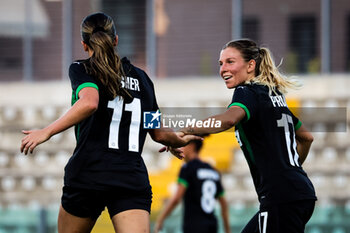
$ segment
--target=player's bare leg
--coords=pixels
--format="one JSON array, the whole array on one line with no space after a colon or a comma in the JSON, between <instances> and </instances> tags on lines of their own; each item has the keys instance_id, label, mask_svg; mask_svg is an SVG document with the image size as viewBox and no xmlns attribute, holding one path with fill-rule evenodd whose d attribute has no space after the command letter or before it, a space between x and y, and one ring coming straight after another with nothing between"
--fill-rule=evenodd
<instances>
[{"instance_id":1,"label":"player's bare leg","mask_svg":"<svg viewBox=\"0 0 350 233\"><path fill-rule=\"evenodd\" d=\"M132 209L134 210L129 210L121 212L117 214L112 217L112 220L114 227L116 233L149 233L150 231L150 227L149 212L139 209Z\"/></svg>"},{"instance_id":2,"label":"player's bare leg","mask_svg":"<svg viewBox=\"0 0 350 233\"><path fill-rule=\"evenodd\" d=\"M65 211L61 205L58 218L58 233L87 233L91 232L92 229L95 224L96 221L90 218L83 218L72 215Z\"/></svg>"}]
</instances>

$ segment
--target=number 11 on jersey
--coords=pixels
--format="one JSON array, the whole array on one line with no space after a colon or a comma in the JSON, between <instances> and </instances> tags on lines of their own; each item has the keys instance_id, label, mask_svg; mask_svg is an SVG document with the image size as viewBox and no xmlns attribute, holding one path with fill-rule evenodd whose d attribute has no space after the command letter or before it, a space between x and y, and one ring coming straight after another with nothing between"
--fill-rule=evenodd
<instances>
[{"instance_id":1,"label":"number 11 on jersey","mask_svg":"<svg viewBox=\"0 0 350 233\"><path fill-rule=\"evenodd\" d=\"M124 111L128 111L131 112L131 120L129 134L129 140L128 151L139 152L139 135L141 119L141 104L140 99L134 98L132 102L125 104ZM115 149L119 149L119 132L120 124L123 112L123 107L124 103L123 98L117 97L113 100L108 102L108 108L112 108L113 110L112 120L111 121L109 135L109 148Z\"/></svg>"}]
</instances>

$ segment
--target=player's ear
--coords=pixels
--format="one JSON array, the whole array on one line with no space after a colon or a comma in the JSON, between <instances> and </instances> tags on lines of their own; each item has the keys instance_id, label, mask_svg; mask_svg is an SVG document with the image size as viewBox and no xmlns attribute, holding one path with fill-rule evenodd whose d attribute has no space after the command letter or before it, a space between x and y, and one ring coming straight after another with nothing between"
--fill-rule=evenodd
<instances>
[{"instance_id":1,"label":"player's ear","mask_svg":"<svg viewBox=\"0 0 350 233\"><path fill-rule=\"evenodd\" d=\"M118 35L116 35L113 45L116 46L118 45Z\"/></svg>"},{"instance_id":2,"label":"player's ear","mask_svg":"<svg viewBox=\"0 0 350 233\"><path fill-rule=\"evenodd\" d=\"M81 43L83 47L84 51L88 51L88 45L83 41L81 41Z\"/></svg>"},{"instance_id":3,"label":"player's ear","mask_svg":"<svg viewBox=\"0 0 350 233\"><path fill-rule=\"evenodd\" d=\"M255 72L256 61L252 59L248 62L247 72L249 73L254 72Z\"/></svg>"}]
</instances>

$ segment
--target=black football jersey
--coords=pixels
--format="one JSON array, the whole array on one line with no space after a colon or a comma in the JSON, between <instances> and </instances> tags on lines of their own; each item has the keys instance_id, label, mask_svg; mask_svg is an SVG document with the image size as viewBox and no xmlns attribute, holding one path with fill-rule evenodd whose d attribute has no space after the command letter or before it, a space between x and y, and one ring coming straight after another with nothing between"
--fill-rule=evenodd
<instances>
[{"instance_id":1,"label":"black football jersey","mask_svg":"<svg viewBox=\"0 0 350 233\"><path fill-rule=\"evenodd\" d=\"M218 171L216 170L210 165L198 159L194 159L183 165L180 171L178 182L186 187L186 190L184 198L184 212L183 225L185 232L206 232L210 229L217 229L217 220L214 214L216 203L216 199L224 193L223 187L221 183L221 177ZM214 232L213 230L209 232Z\"/></svg>"},{"instance_id":2,"label":"black football jersey","mask_svg":"<svg viewBox=\"0 0 350 233\"><path fill-rule=\"evenodd\" d=\"M80 61L72 63L69 69L69 76L71 81L72 91L72 105L78 100L78 95L80 90L86 87L92 87L97 89L99 93L99 102L97 111L74 127L75 131L77 144L73 154L65 168L65 185L81 188L85 188L101 190L108 190L118 187L141 190L150 185L148 178L147 170L141 155L147 131L143 126L143 113L146 111L158 111L158 106L156 100L153 83L144 71L132 65L127 58L122 58L122 64L125 75L123 79L122 86L133 96L124 99L119 97L113 99L109 97L105 88L98 79L87 74L83 63L87 61Z\"/></svg>"},{"instance_id":3,"label":"black football jersey","mask_svg":"<svg viewBox=\"0 0 350 233\"><path fill-rule=\"evenodd\" d=\"M246 113L246 117L237 124L235 128L236 132L236 137L247 160L256 190L261 204L279 203L305 199L316 199L314 188L306 173L299 162L299 156L296 149L295 131L301 126L301 122L293 114L288 107L284 96L280 93L270 93L267 86L255 84L239 85L235 90L233 95L232 102L229 106L239 106L243 108Z\"/></svg>"}]
</instances>

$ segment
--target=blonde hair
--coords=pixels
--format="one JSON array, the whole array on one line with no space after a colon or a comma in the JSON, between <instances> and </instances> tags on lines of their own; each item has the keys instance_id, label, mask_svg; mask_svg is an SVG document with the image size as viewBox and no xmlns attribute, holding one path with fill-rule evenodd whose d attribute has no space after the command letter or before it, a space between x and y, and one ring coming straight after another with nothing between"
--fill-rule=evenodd
<instances>
[{"instance_id":1,"label":"blonde hair","mask_svg":"<svg viewBox=\"0 0 350 233\"><path fill-rule=\"evenodd\" d=\"M84 64L88 74L98 78L99 80L106 89L110 97L114 98L118 96L125 97L131 95L123 88L121 83L124 75L121 60L115 49L116 29L112 18L104 13L95 13L86 17L81 24L81 35L84 42L86 44L93 50L92 56Z\"/></svg>"},{"instance_id":2,"label":"blonde hair","mask_svg":"<svg viewBox=\"0 0 350 233\"><path fill-rule=\"evenodd\" d=\"M301 86L300 83L285 76L281 74L276 66L269 49L264 47L260 48L257 45L254 41L247 39L242 39L228 42L223 48L223 50L229 47L237 49L241 54L243 58L246 62L253 60L256 62L255 71L255 77L252 79L247 81L246 83L255 83L267 86L269 89L270 93L278 91L284 94L287 93L287 89L292 88L297 88Z\"/></svg>"}]
</instances>

